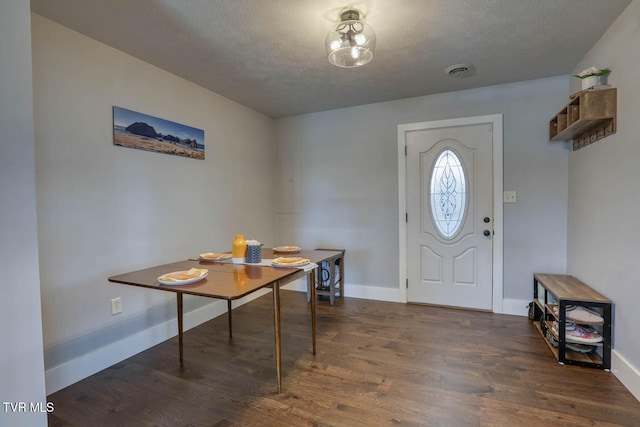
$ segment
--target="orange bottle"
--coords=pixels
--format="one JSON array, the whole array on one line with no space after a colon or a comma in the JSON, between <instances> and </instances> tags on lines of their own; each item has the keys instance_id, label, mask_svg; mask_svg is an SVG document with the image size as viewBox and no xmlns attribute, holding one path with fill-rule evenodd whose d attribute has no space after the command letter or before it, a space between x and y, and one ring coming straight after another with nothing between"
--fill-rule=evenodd
<instances>
[{"instance_id":1,"label":"orange bottle","mask_svg":"<svg viewBox=\"0 0 640 427\"><path fill-rule=\"evenodd\" d=\"M243 234L236 234L232 246L232 259L233 263L244 263L246 260L246 250L247 246Z\"/></svg>"}]
</instances>

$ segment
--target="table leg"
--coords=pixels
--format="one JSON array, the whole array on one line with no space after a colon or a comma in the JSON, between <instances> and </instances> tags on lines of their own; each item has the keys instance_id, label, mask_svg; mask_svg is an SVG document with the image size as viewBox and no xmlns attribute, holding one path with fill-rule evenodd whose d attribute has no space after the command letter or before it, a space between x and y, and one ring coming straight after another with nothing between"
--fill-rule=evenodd
<instances>
[{"instance_id":1,"label":"table leg","mask_svg":"<svg viewBox=\"0 0 640 427\"><path fill-rule=\"evenodd\" d=\"M183 359L183 296L181 292L176 293L177 299L177 311L179 346L179 355L180 367L184 366Z\"/></svg>"},{"instance_id":2,"label":"table leg","mask_svg":"<svg viewBox=\"0 0 640 427\"><path fill-rule=\"evenodd\" d=\"M329 279L330 299L330 304L334 306L335 300L335 258L331 258L328 263L329 263Z\"/></svg>"},{"instance_id":3,"label":"table leg","mask_svg":"<svg viewBox=\"0 0 640 427\"><path fill-rule=\"evenodd\" d=\"M308 276L308 289L310 289L311 297L310 295L311 313L312 335L312 351L315 356L316 352L316 305L315 272L313 268Z\"/></svg>"},{"instance_id":4,"label":"table leg","mask_svg":"<svg viewBox=\"0 0 640 427\"><path fill-rule=\"evenodd\" d=\"M228 310L228 318L229 334L229 338L232 338L232 302L231 300L227 300Z\"/></svg>"},{"instance_id":5,"label":"table leg","mask_svg":"<svg viewBox=\"0 0 640 427\"><path fill-rule=\"evenodd\" d=\"M279 289L279 285L276 281L273 285L274 320L275 345L276 357L277 379L278 393L281 393L281 346L280 313L280 304Z\"/></svg>"},{"instance_id":6,"label":"table leg","mask_svg":"<svg viewBox=\"0 0 640 427\"><path fill-rule=\"evenodd\" d=\"M344 287L344 250L342 253L343 256L340 258L339 265L340 286L340 295L343 299L344 302L344 296L345 298Z\"/></svg>"}]
</instances>

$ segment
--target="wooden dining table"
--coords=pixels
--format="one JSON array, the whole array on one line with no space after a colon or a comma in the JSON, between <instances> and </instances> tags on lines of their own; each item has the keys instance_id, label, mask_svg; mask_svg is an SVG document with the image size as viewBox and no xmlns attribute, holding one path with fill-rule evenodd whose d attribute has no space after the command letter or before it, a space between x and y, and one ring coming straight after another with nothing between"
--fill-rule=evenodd
<instances>
[{"instance_id":1,"label":"wooden dining table","mask_svg":"<svg viewBox=\"0 0 640 427\"><path fill-rule=\"evenodd\" d=\"M227 300L229 334L232 338L232 301L243 297L264 288L273 288L273 304L276 365L278 393L282 391L281 369L282 365L281 352L280 287L300 278L307 277L307 284L310 294L312 342L312 353L316 355L316 312L315 275L316 265L333 257L341 251L319 250L302 250L291 254L274 252L274 249L262 249L262 259L266 260L283 256L297 256L309 259L310 265L293 268L273 267L269 265L235 264L228 261L208 261L189 259L113 276L107 279L111 282L176 293L180 365L184 366L183 349L183 294ZM157 278L170 272L188 270L192 268L204 268L208 270L206 278L192 284L180 285L167 285L159 282Z\"/></svg>"}]
</instances>

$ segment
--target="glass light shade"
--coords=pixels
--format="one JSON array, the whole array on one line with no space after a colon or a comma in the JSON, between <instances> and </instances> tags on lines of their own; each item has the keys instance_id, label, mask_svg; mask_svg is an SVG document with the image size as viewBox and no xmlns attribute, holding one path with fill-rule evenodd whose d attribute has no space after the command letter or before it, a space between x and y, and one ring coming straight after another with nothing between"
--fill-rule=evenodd
<instances>
[{"instance_id":1,"label":"glass light shade","mask_svg":"<svg viewBox=\"0 0 640 427\"><path fill-rule=\"evenodd\" d=\"M348 68L358 67L366 64L373 59L376 37L372 27L360 20L344 20L335 25L327 35L325 41L325 45L329 61L336 66Z\"/></svg>"}]
</instances>

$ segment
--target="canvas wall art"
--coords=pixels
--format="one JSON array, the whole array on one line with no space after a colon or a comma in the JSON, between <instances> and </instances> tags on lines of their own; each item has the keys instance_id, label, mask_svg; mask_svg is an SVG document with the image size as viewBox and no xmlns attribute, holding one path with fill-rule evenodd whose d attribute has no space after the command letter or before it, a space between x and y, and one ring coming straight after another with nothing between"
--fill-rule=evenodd
<instances>
[{"instance_id":1,"label":"canvas wall art","mask_svg":"<svg viewBox=\"0 0 640 427\"><path fill-rule=\"evenodd\" d=\"M119 107L113 106L113 145L198 159L205 159L204 131L196 128Z\"/></svg>"}]
</instances>

